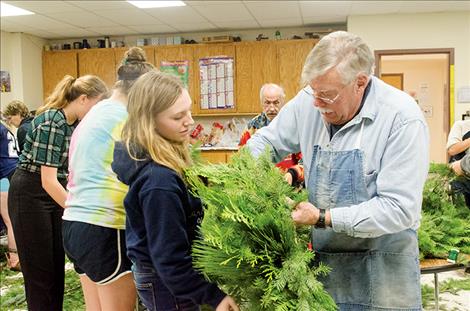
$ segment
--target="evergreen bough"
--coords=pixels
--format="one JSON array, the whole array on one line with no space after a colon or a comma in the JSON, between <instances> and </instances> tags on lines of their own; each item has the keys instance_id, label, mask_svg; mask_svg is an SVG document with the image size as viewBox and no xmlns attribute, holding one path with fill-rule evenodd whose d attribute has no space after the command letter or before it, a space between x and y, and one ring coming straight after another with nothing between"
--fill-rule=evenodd
<instances>
[{"instance_id":1,"label":"evergreen bough","mask_svg":"<svg viewBox=\"0 0 470 311\"><path fill-rule=\"evenodd\" d=\"M285 182L279 170L273 166L268 152L256 160L243 148L239 153L233 156L229 164L205 165L199 164L192 167L185 172L190 187L205 203L205 217L200 227L202 238L196 241L192 250L194 265L210 280L217 283L240 302L243 310L258 311L285 311L336 310L336 305L316 277L329 273L329 268L322 264L313 267L314 252L308 250L309 228L296 228L291 218L292 206L307 199L306 192L297 192ZM292 199L294 203L289 203L286 198Z\"/></svg>"},{"instance_id":2,"label":"evergreen bough","mask_svg":"<svg viewBox=\"0 0 470 311\"><path fill-rule=\"evenodd\" d=\"M470 210L466 205L462 194L452 193L450 184L453 180L466 177L456 177L452 170L445 164L438 164L432 163L430 167L429 175L424 187L423 197L421 225L418 232L420 255L421 258L446 258L450 249L457 248L462 253L470 254Z\"/></svg>"}]
</instances>

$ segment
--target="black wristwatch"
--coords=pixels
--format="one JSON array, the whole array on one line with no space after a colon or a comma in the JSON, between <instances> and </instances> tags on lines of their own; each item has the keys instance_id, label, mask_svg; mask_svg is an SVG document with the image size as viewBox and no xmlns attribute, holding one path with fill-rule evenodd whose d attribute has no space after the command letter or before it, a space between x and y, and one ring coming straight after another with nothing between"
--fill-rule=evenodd
<instances>
[{"instance_id":1,"label":"black wristwatch","mask_svg":"<svg viewBox=\"0 0 470 311\"><path fill-rule=\"evenodd\" d=\"M316 224L315 225L316 229L317 228L323 229L326 228L325 215L326 210L324 209L319 209L319 218Z\"/></svg>"}]
</instances>

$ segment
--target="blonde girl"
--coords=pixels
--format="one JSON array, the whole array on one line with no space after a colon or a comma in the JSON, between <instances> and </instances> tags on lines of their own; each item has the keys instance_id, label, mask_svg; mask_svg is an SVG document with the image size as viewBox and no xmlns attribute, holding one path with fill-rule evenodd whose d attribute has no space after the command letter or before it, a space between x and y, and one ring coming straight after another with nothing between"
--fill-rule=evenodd
<instances>
[{"instance_id":1,"label":"blonde girl","mask_svg":"<svg viewBox=\"0 0 470 311\"><path fill-rule=\"evenodd\" d=\"M125 145L116 145L114 155L113 169L121 180L130 186L124 202L127 214L126 225L126 238L128 255L133 264L132 269L139 296L146 307L152 311L197 311L200 304L209 304L218 311L238 310L235 301L224 293L214 284L208 282L192 267L191 252L191 245L197 234L196 229L203 216L202 202L188 191L183 178L183 172L191 163L188 146L190 130L194 122L191 116L191 99L179 80L173 76L155 71L151 71L138 79L129 93L128 118L124 126L122 136Z\"/></svg>"},{"instance_id":2,"label":"blonde girl","mask_svg":"<svg viewBox=\"0 0 470 311\"><path fill-rule=\"evenodd\" d=\"M136 291L131 272L131 263L126 255L125 232L125 212L123 202L128 187L119 181L111 168L112 158L115 142L119 141L123 125L127 117L127 95L132 85L139 76L153 69L154 66L146 61L145 54L141 48L133 47L127 51L118 70L118 80L109 99L104 100L94 106L82 121L72 135L69 157L69 178L67 186L68 194L63 219L63 229L64 249L80 277L87 310L133 311L136 300Z\"/></svg>"},{"instance_id":3,"label":"blonde girl","mask_svg":"<svg viewBox=\"0 0 470 311\"><path fill-rule=\"evenodd\" d=\"M70 76L65 76L56 87L44 105L37 110L37 115L31 123L31 128L27 133L23 151L19 158L18 166L11 180L8 198L8 206L15 236L24 279L26 298L29 310L62 310L64 286L64 252L62 242L62 217L66 196L65 186L67 177L68 153L71 135L78 123L92 107L107 94L107 88L103 81L95 76L88 75L76 79Z\"/></svg>"}]
</instances>

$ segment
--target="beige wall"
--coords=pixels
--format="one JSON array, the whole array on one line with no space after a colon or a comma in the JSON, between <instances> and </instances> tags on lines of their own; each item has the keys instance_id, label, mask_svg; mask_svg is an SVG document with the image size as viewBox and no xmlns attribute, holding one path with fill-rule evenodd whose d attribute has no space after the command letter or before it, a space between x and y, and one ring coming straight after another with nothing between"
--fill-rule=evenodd
<instances>
[{"instance_id":1,"label":"beige wall","mask_svg":"<svg viewBox=\"0 0 470 311\"><path fill-rule=\"evenodd\" d=\"M446 147L447 134L444 127L444 100L447 78L447 60L445 56L441 56L440 59L420 59L417 55L415 59L399 60L389 60L384 56L381 63L382 73L403 73L404 79L404 91L409 92L413 91L416 92L418 101L421 108L431 112L425 113L425 118L429 127L430 135L430 158L432 162L446 163L447 159L445 145ZM392 58L399 58L397 55Z\"/></svg>"},{"instance_id":2,"label":"beige wall","mask_svg":"<svg viewBox=\"0 0 470 311\"><path fill-rule=\"evenodd\" d=\"M38 108L42 103L42 48L46 41L40 38L30 35L19 33L10 33L1 31L1 70L5 70L10 72L11 80L11 92L7 93L1 93L1 102L2 108L12 100L16 99L21 100L32 110Z\"/></svg>"},{"instance_id":3,"label":"beige wall","mask_svg":"<svg viewBox=\"0 0 470 311\"><path fill-rule=\"evenodd\" d=\"M454 97L456 98L458 88L464 86L470 86L470 12L456 13L441 13L405 14L351 16L348 19L348 31L356 34L362 37L369 45L374 50L397 49L449 48L455 48L455 86ZM464 112L470 109L470 103L459 103L455 102L455 119L459 120Z\"/></svg>"}]
</instances>

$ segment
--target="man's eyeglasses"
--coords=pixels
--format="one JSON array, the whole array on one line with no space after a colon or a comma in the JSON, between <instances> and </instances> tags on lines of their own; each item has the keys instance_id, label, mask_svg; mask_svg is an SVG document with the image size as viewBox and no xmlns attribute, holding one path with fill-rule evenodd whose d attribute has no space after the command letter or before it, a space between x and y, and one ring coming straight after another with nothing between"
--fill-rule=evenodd
<instances>
[{"instance_id":1,"label":"man's eyeglasses","mask_svg":"<svg viewBox=\"0 0 470 311\"><path fill-rule=\"evenodd\" d=\"M343 86L343 87L337 94L337 95L332 98L324 97L317 95L317 92L309 85L303 88L304 93L305 92L316 99L317 99L325 103L330 105L335 103L338 99L341 93L345 88L348 85Z\"/></svg>"},{"instance_id":2,"label":"man's eyeglasses","mask_svg":"<svg viewBox=\"0 0 470 311\"><path fill-rule=\"evenodd\" d=\"M269 101L270 100L266 100L263 102L263 106L266 107L270 106L271 105L275 107L276 108L280 107L281 103L279 100Z\"/></svg>"}]
</instances>

